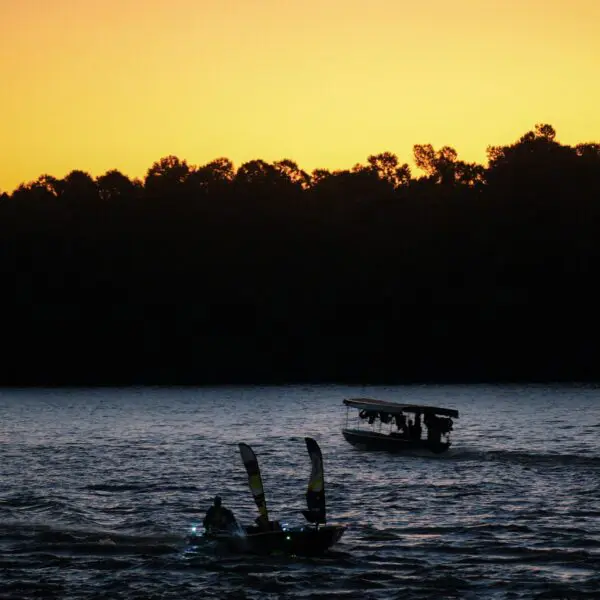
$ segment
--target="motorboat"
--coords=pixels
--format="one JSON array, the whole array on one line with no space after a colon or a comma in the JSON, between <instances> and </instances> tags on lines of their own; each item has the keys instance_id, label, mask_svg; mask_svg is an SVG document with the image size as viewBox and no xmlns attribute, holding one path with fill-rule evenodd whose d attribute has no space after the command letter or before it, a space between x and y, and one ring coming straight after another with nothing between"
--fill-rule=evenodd
<instances>
[{"instance_id":1,"label":"motorboat","mask_svg":"<svg viewBox=\"0 0 600 600\"><path fill-rule=\"evenodd\" d=\"M316 441L312 438L306 437L305 442L311 461L311 471L306 496L307 510L302 510L306 523L299 526L290 526L278 520L270 520L257 458L251 447L243 442L238 445L243 462L247 472L249 485L259 513L254 525L242 525L236 521L233 525L226 529L203 531L198 526L194 526L188 538L189 544L196 545L206 541L213 541L230 551L257 554L278 554L312 556L322 554L341 539L346 527L342 525L327 524L322 453Z\"/></svg>"}]
</instances>

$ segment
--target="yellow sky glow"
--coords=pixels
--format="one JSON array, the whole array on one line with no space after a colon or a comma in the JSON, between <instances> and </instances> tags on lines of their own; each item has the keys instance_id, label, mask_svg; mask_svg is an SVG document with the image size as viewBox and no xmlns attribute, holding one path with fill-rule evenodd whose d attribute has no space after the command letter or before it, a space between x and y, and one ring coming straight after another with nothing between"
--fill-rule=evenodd
<instances>
[{"instance_id":1,"label":"yellow sky glow","mask_svg":"<svg viewBox=\"0 0 600 600\"><path fill-rule=\"evenodd\" d=\"M539 122L552 123L562 144L600 140L600 0L431 0L427 2L388 0L100 0L0 0L0 191L8 191L45 173L60 177L77 168L96 176L116 167L130 177L142 177L154 161L172 153L197 166L225 155L237 166L256 157L268 161L290 158L307 171L317 168L350 168L375 153L392 151L404 162L412 163L412 146L421 143L454 146L462 160L486 163L486 145L511 143Z\"/></svg>"}]
</instances>

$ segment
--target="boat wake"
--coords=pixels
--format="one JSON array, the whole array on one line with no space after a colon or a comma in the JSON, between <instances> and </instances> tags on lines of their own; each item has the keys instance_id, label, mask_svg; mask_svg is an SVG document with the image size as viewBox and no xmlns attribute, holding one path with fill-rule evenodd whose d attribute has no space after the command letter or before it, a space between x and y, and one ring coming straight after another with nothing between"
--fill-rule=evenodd
<instances>
[{"instance_id":1,"label":"boat wake","mask_svg":"<svg viewBox=\"0 0 600 600\"><path fill-rule=\"evenodd\" d=\"M579 454L545 453L505 450L488 450L462 447L462 448L450 449L442 458L446 460L479 461L495 461L526 465L531 466L535 465L544 466L565 466L574 465L597 467L600 465L600 456L588 454Z\"/></svg>"},{"instance_id":2,"label":"boat wake","mask_svg":"<svg viewBox=\"0 0 600 600\"><path fill-rule=\"evenodd\" d=\"M185 538L171 534L167 535L147 535L125 534L107 530L59 526L40 523L27 523L13 521L0 524L0 537L5 540L12 540L12 556L22 553L36 553L62 555L90 554L117 555L122 554L141 555L159 555L177 552L185 545Z\"/></svg>"}]
</instances>

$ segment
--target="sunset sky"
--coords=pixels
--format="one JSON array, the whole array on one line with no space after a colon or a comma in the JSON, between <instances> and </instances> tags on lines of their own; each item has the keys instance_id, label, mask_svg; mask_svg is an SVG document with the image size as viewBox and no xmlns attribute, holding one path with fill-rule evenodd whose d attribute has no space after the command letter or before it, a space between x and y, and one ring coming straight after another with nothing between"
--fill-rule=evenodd
<instances>
[{"instance_id":1,"label":"sunset sky","mask_svg":"<svg viewBox=\"0 0 600 600\"><path fill-rule=\"evenodd\" d=\"M375 153L391 150L403 162L412 163L412 146L424 143L453 146L461 159L486 164L485 146L511 143L539 122L552 123L562 144L600 140L600 0L244 0L0 0L0 191L8 191L45 173L60 177L77 168L96 176L116 167L130 177L142 177L153 162L171 153L197 166L225 155L237 166L256 157L270 162L289 157L309 172L316 168L350 168Z\"/></svg>"}]
</instances>

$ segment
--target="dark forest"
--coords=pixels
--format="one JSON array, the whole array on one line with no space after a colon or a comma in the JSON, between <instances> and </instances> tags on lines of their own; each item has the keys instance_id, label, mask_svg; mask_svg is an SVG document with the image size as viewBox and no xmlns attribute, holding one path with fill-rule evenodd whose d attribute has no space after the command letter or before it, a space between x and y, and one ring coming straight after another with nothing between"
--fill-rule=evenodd
<instances>
[{"instance_id":1,"label":"dark forest","mask_svg":"<svg viewBox=\"0 0 600 600\"><path fill-rule=\"evenodd\" d=\"M143 180L131 180L116 169L96 178L75 169L62 180L46 175L0 196L3 352L0 385L178 385L321 382L376 383L432 382L591 381L600 379L597 275L600 267L600 143L583 143L573 147L559 143L552 125L542 124L507 146L487 148L488 166L463 162L452 147L413 146L419 177L390 152L373 155L349 170L304 172L294 161L250 161L237 168L224 157L197 168L172 155L153 163Z\"/></svg>"}]
</instances>

